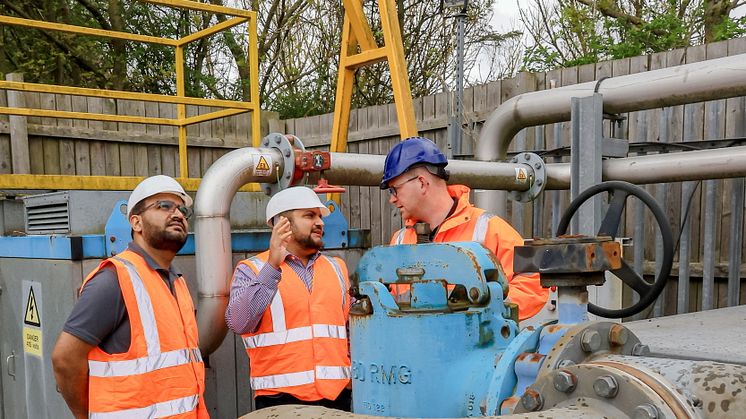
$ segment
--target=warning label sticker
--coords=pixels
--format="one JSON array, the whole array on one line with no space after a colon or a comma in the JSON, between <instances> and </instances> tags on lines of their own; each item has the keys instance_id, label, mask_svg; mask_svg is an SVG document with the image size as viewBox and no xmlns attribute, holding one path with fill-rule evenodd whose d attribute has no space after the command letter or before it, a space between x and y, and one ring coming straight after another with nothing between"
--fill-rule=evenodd
<instances>
[{"instance_id":1,"label":"warning label sticker","mask_svg":"<svg viewBox=\"0 0 746 419\"><path fill-rule=\"evenodd\" d=\"M527 180L528 176L527 170L524 168L516 168L515 170L515 174L516 180L520 181L524 181Z\"/></svg>"},{"instance_id":2,"label":"warning label sticker","mask_svg":"<svg viewBox=\"0 0 746 419\"><path fill-rule=\"evenodd\" d=\"M42 287L39 282L23 280L22 285L22 304L19 304L21 309L23 309L22 338L23 346L25 354L42 357L43 353L43 330L41 329L42 321L40 314L42 313Z\"/></svg>"},{"instance_id":3,"label":"warning label sticker","mask_svg":"<svg viewBox=\"0 0 746 419\"><path fill-rule=\"evenodd\" d=\"M255 165L254 170L254 175L259 176L267 176L271 174L272 160L271 156L260 155Z\"/></svg>"},{"instance_id":4,"label":"warning label sticker","mask_svg":"<svg viewBox=\"0 0 746 419\"><path fill-rule=\"evenodd\" d=\"M41 357L42 355L42 331L31 327L23 327L23 338L24 352Z\"/></svg>"},{"instance_id":5,"label":"warning label sticker","mask_svg":"<svg viewBox=\"0 0 746 419\"><path fill-rule=\"evenodd\" d=\"M40 327L41 325L38 308L32 285L29 289L26 305L24 320L24 324Z\"/></svg>"}]
</instances>

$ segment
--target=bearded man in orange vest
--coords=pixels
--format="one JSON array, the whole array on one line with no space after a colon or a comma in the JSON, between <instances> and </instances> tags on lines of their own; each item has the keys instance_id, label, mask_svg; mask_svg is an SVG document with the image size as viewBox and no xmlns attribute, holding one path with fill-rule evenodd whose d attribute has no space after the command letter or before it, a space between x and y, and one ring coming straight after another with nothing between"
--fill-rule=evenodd
<instances>
[{"instance_id":1,"label":"bearded man in orange vest","mask_svg":"<svg viewBox=\"0 0 746 419\"><path fill-rule=\"evenodd\" d=\"M321 253L324 223L321 217L329 215L329 210L312 190L306 187L291 187L274 195L267 204L266 219L272 231L268 250L239 263L234 273L229 302L225 317L229 328L241 335L250 363L250 383L253 390L256 409L287 404L317 405L347 411L351 410L350 361L346 326L350 308L349 284L346 265L341 259Z\"/></svg>"},{"instance_id":2,"label":"bearded man in orange vest","mask_svg":"<svg viewBox=\"0 0 746 419\"><path fill-rule=\"evenodd\" d=\"M406 226L393 234L390 244L413 244L419 242L415 224L424 222L422 236L426 242L478 241L497 256L509 283L509 300L519 305L519 320L528 319L541 311L548 299L548 289L541 287L538 274L516 275L513 270L514 247L523 245L524 241L516 230L502 218L487 213L482 209L474 207L469 201L469 188L463 185L447 185L449 174L445 168L449 162L433 141L422 137L410 137L396 144L387 155L380 188L389 190L389 202L398 208Z\"/></svg>"},{"instance_id":3,"label":"bearded man in orange vest","mask_svg":"<svg viewBox=\"0 0 746 419\"><path fill-rule=\"evenodd\" d=\"M192 212L192 200L175 180L167 176L159 175L144 179L133 191L128 201L127 212L133 239L126 250L104 261L86 277L80 290L80 296L57 341L51 357L59 390L76 418L209 418L204 401L204 366L198 346L198 336L193 303L184 278L171 262L187 240L188 219Z\"/></svg>"}]
</instances>

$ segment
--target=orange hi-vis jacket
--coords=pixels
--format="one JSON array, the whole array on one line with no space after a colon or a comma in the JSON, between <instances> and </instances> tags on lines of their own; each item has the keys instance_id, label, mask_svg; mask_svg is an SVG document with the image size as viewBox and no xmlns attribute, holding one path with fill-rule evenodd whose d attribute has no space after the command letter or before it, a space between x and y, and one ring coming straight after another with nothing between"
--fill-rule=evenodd
<instances>
[{"instance_id":1,"label":"orange hi-vis jacket","mask_svg":"<svg viewBox=\"0 0 746 419\"><path fill-rule=\"evenodd\" d=\"M277 292L263 315L255 332L242 335L250 363L250 382L256 396L286 393L304 401L314 401L324 399L335 400L350 381L350 360L346 324L349 312L348 280L346 266L337 258L320 255L314 263L312 288L310 292L298 275L284 261L280 266L282 273ZM266 251L241 262L258 274L267 261L270 252Z\"/></svg>"},{"instance_id":2,"label":"orange hi-vis jacket","mask_svg":"<svg viewBox=\"0 0 746 419\"><path fill-rule=\"evenodd\" d=\"M463 185L449 185L448 190L450 195L458 200L455 210L439 227L433 241L440 242L475 241L482 244L496 255L501 265L509 283L509 300L519 305L519 319L523 320L532 317L540 311L547 301L549 294L548 288L541 287L538 274L526 274L514 275L513 265L514 247L523 245L524 241L516 230L500 217L489 214L482 209L474 207L468 200L470 189ZM390 244L414 244L418 241L413 226L419 220L407 219L404 227L393 234Z\"/></svg>"},{"instance_id":3,"label":"orange hi-vis jacket","mask_svg":"<svg viewBox=\"0 0 746 419\"><path fill-rule=\"evenodd\" d=\"M115 268L131 326L131 343L128 352L117 354L109 354L97 347L88 353L89 379L89 417L98 419L132 417L165 418L210 418L203 399L205 370L198 345L198 335L193 303L184 278L174 280L174 295L159 273L149 267L143 257L132 251L127 250L104 261L83 281L84 286L104 265L112 264Z\"/></svg>"}]
</instances>

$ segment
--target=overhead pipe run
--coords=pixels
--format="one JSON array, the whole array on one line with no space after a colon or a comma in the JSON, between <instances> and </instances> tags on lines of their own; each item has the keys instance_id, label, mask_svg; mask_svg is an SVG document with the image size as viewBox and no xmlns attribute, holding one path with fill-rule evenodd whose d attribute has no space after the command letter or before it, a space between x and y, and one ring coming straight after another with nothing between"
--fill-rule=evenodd
<instances>
[{"instance_id":1,"label":"overhead pipe run","mask_svg":"<svg viewBox=\"0 0 746 419\"><path fill-rule=\"evenodd\" d=\"M195 201L195 245L198 291L197 318L200 335L200 349L204 355L208 355L217 349L223 340L227 331L224 316L229 297L231 277L233 270L230 221L229 216L231 203L238 189L247 183L260 182L267 193L273 193L288 186L299 179L295 164L295 155L304 149L302 142L296 137L279 134L271 134L262 140L263 148L246 148L235 150L218 159L206 172L198 189ZM534 169L525 163L499 163L458 161L452 160L449 165L453 181L481 188L494 188L521 191L529 190ZM382 175L385 156L338 153L330 153L332 164L331 168L322 173L328 181L338 184L366 186L378 186ZM517 176L519 172L526 175Z\"/></svg>"},{"instance_id":2,"label":"overhead pipe run","mask_svg":"<svg viewBox=\"0 0 746 419\"><path fill-rule=\"evenodd\" d=\"M508 149L513 138L520 130L526 127L570 120L571 98L591 96L596 90L603 95L603 110L609 113L620 113L734 97L746 95L746 54L734 56L606 79L601 83L596 81L536 92L525 93L509 99L494 111L486 122L476 146L475 158L482 161L498 161L506 159Z\"/></svg>"}]
</instances>

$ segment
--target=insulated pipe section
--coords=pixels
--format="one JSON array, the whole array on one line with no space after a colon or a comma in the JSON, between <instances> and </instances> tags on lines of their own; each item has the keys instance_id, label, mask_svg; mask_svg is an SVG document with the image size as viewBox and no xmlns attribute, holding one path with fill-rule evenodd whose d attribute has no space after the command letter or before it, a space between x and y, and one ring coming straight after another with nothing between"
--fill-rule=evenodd
<instances>
[{"instance_id":1,"label":"insulated pipe section","mask_svg":"<svg viewBox=\"0 0 746 419\"><path fill-rule=\"evenodd\" d=\"M680 152L641 156L606 160L602 162L603 181L620 180L638 184L646 184L685 181L746 177L746 146L741 146L718 149ZM547 189L568 189L570 185L570 175L571 171L569 163L547 164Z\"/></svg>"},{"instance_id":2,"label":"insulated pipe section","mask_svg":"<svg viewBox=\"0 0 746 419\"><path fill-rule=\"evenodd\" d=\"M742 96L746 94L746 54L733 56L629 75L537 92L526 93L509 99L494 111L486 122L476 146L475 155L478 160L487 161L505 160L512 137L525 127L570 120L571 98L591 96L596 88L603 96L603 108L605 112L618 113Z\"/></svg>"},{"instance_id":3,"label":"insulated pipe section","mask_svg":"<svg viewBox=\"0 0 746 419\"><path fill-rule=\"evenodd\" d=\"M472 188L502 190L525 191L529 189L529 182L534 173L534 169L529 164L470 161L460 160L449 160L447 168L451 174L449 183L465 184ZM324 177L333 184L367 186L379 186L382 177L385 159L384 155L375 155L340 153L331 153L331 168L324 172ZM517 175L519 169L525 169L530 175L524 178Z\"/></svg>"},{"instance_id":4,"label":"insulated pipe section","mask_svg":"<svg viewBox=\"0 0 746 419\"><path fill-rule=\"evenodd\" d=\"M231 229L229 215L231 203L238 189L248 183L256 182L271 183L278 181L276 172L282 173L284 169L284 161L280 151L273 148L241 148L233 151L218 159L206 172L198 189L195 201L195 247L198 290L197 317L201 350L203 355L208 355L218 348L225 336L227 329L225 324L224 315L229 296L231 278L233 269L231 239ZM261 158L270 166L270 170L256 170Z\"/></svg>"}]
</instances>

